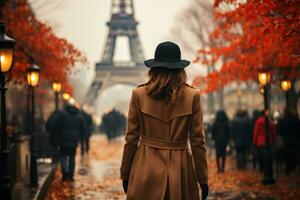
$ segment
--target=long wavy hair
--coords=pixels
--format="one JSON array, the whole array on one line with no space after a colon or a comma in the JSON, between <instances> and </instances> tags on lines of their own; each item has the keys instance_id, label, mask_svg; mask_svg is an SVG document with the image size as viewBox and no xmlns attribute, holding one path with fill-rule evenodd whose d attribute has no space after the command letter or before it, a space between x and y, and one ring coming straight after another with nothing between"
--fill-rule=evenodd
<instances>
[{"instance_id":1,"label":"long wavy hair","mask_svg":"<svg viewBox=\"0 0 300 200\"><path fill-rule=\"evenodd\" d=\"M149 81L146 83L147 87L147 91L149 95L156 99L160 100L164 100L174 102L182 98L184 94L184 86L186 83L187 77L186 73L184 69L174 69L170 70L165 68L158 67L156 68L151 68L148 72Z\"/></svg>"}]
</instances>

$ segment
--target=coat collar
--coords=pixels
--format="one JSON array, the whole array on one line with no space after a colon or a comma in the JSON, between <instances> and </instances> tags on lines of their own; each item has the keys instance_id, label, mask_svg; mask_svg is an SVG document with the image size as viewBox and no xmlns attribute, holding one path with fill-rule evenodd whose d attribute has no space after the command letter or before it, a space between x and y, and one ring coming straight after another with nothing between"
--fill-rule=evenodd
<instances>
[{"instance_id":1,"label":"coat collar","mask_svg":"<svg viewBox=\"0 0 300 200\"><path fill-rule=\"evenodd\" d=\"M157 100L153 98L147 94L146 85L144 84L137 87L136 91L138 98L138 106L143 113L147 115L149 115L162 121L166 123L177 117L179 117L192 114L192 108L194 97L192 89L189 87L185 87L185 94L182 100L179 101L174 103L165 101Z\"/></svg>"}]
</instances>

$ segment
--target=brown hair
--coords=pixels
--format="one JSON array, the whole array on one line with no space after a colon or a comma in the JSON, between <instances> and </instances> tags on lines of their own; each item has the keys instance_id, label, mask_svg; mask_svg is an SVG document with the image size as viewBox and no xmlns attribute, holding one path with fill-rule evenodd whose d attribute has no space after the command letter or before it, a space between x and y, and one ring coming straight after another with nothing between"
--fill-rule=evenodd
<instances>
[{"instance_id":1,"label":"brown hair","mask_svg":"<svg viewBox=\"0 0 300 200\"><path fill-rule=\"evenodd\" d=\"M149 81L145 84L147 84L147 90L149 95L156 99L170 101L174 103L176 100L182 98L184 94L184 86L186 82L187 77L186 73L184 69L174 69L170 70L165 68L158 67L156 68L151 68L148 73Z\"/></svg>"}]
</instances>

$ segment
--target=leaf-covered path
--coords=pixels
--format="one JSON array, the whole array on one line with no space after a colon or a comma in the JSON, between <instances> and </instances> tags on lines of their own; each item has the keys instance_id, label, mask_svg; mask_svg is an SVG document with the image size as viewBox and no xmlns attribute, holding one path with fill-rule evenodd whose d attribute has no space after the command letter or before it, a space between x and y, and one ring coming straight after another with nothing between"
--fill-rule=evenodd
<instances>
[{"instance_id":1,"label":"leaf-covered path","mask_svg":"<svg viewBox=\"0 0 300 200\"><path fill-rule=\"evenodd\" d=\"M61 176L59 170L57 170L55 178L47 195L46 200L121 200L125 198L122 188L122 184L119 178L119 170L122 153L122 141L108 142L104 136L97 136L92 137L91 144L91 150L88 158L81 159L78 150L75 182L61 182ZM239 171L235 169L233 160L228 158L228 167L224 174L217 174L214 159L209 158L209 185L211 190L208 200L238 200L242 199L246 200L259 199L265 200L290 199L300 199L300 181L299 176L288 177L284 176L280 176L275 185L269 186L262 186L261 181L262 175L256 171L252 170Z\"/></svg>"},{"instance_id":2,"label":"leaf-covered path","mask_svg":"<svg viewBox=\"0 0 300 200\"><path fill-rule=\"evenodd\" d=\"M55 179L52 184L47 196L46 200L88 200L121 199L125 199L125 196L123 192L121 181L119 178L119 173L120 159L122 155L122 143L117 141L112 142L108 142L104 136L94 136L91 141L91 150L88 158L81 159L78 148L77 155L77 162L75 180L74 182L61 182L61 175L59 170L57 170Z\"/></svg>"}]
</instances>

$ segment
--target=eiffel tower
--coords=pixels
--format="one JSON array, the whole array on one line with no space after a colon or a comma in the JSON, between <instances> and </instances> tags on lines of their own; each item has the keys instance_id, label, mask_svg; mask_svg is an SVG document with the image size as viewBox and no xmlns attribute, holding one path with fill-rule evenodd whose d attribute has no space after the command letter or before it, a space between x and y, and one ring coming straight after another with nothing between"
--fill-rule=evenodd
<instances>
[{"instance_id":1,"label":"eiffel tower","mask_svg":"<svg viewBox=\"0 0 300 200\"><path fill-rule=\"evenodd\" d=\"M112 0L111 13L111 17L109 22L106 23L109 29L107 37L101 62L96 63L96 74L94 79L88 91L85 101L86 105L93 106L99 94L106 88L112 85L120 83L125 84L133 85L135 86L142 83L146 81L146 69L143 64L144 60L144 55L139 36L137 31L137 27L138 23L135 18L133 0ZM113 58L115 53L116 43L116 39L121 36L126 36L129 42L130 56L131 60L128 62L114 62Z\"/></svg>"}]
</instances>

